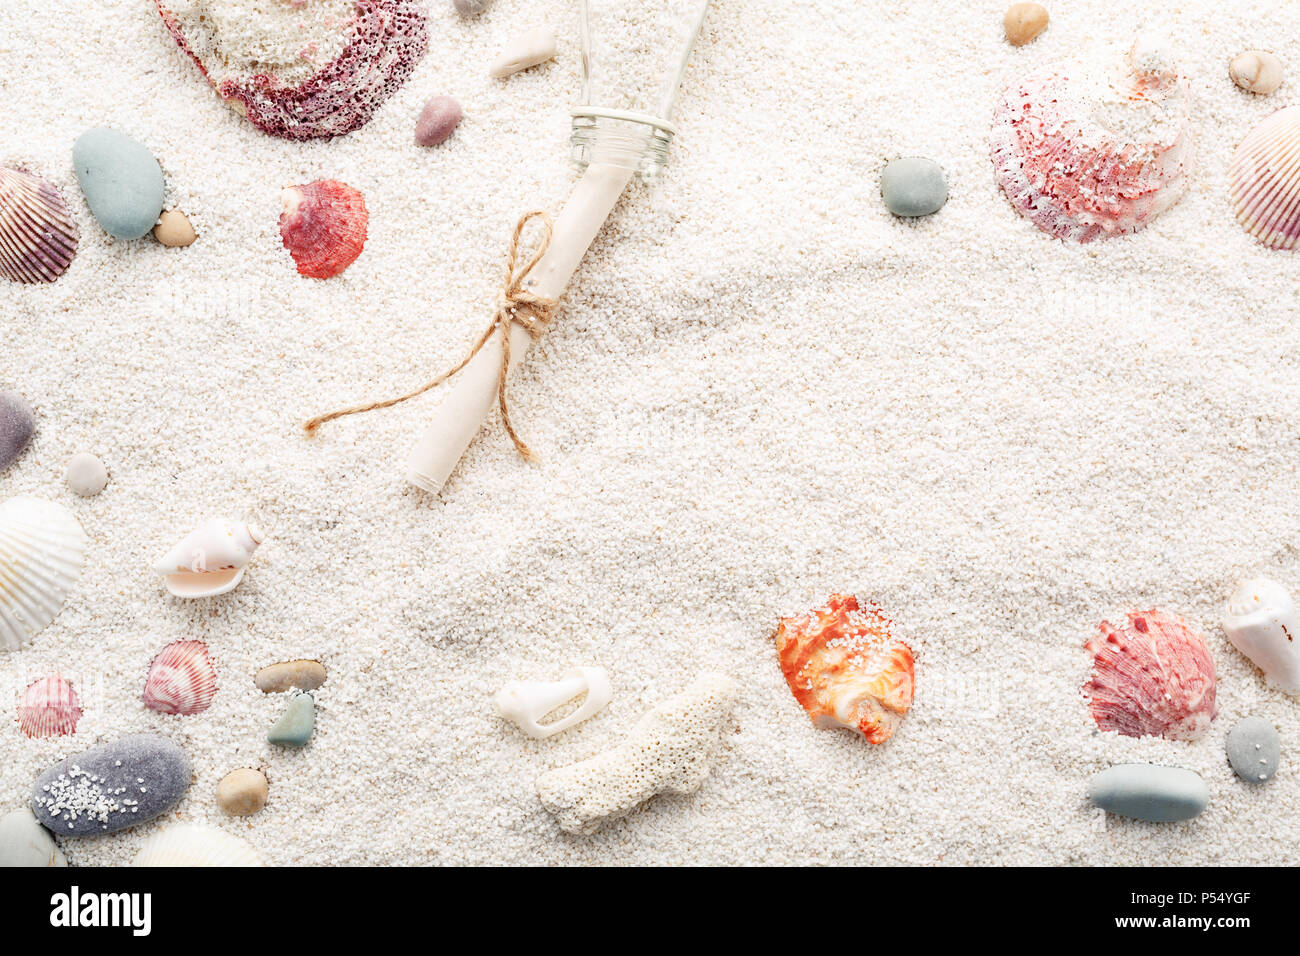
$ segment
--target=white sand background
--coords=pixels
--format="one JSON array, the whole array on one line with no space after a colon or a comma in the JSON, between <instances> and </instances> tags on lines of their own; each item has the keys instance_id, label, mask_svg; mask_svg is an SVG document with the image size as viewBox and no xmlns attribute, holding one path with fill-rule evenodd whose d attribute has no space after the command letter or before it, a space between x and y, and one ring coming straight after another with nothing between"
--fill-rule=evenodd
<instances>
[{"instance_id":1,"label":"white sand background","mask_svg":"<svg viewBox=\"0 0 1300 956\"><path fill-rule=\"evenodd\" d=\"M1300 712L1225 641L1217 616L1236 579L1264 572L1300 589L1300 257L1260 249L1232 220L1224 173L1237 141L1300 90L1300 11L1290 2L1055 0L1049 32L1022 50L1003 42L999 2L717 0L680 98L678 142L664 183L629 193L577 276L562 316L513 386L518 425L543 461L526 466L492 426L437 498L407 488L401 464L439 397L301 432L305 416L407 389L458 357L486 319L515 217L538 204L557 210L570 188L567 111L579 94L573 0L499 0L469 22L434 0L429 54L368 127L332 143L268 139L225 108L167 36L149 0L7 0L0 8L1 163L26 162L62 185L83 233L74 267L53 287L0 289L0 386L20 390L40 415L36 443L0 480L0 494L37 493L70 506L92 539L85 577L62 613L26 650L1 656L0 810L21 806L37 773L61 756L127 733L156 730L177 740L192 758L196 781L169 819L207 821L245 837L273 864L630 863L1294 863L1300 860ZM1049 239L1014 213L995 185L986 140L997 95L1007 80L1096 43L1125 44L1140 27L1172 37L1193 82L1198 170L1186 198L1141 235L1079 248ZM745 688L726 754L697 796L662 798L591 838L562 835L532 791L540 771L597 753L704 668L732 674ZM770 640L775 622L842 590L879 601L918 651L916 706L887 746L813 728L784 685ZM1201 623L1218 667L1219 719L1193 744L1098 735L1077 690L1089 667L1082 645L1101 619L1159 604ZM91 125L112 125L149 145L202 237L188 250L109 240L92 219L71 174L72 141ZM280 188L320 177L340 178L364 191L372 215L366 251L339 279L299 278L277 236ZM223 599L185 604L166 595L151 562L203 516L257 513L270 534L241 588ZM1160 826L1099 817L1083 796L1089 774L1125 759L1179 764L1206 778L1212 803L1195 822ZM576 731L535 743L492 714L489 694L510 678L551 678L578 662L606 665L617 687L610 707ZM192 718L155 715L138 701L146 664L167 641L208 641L223 685L210 710ZM258 666L305 655L328 665L311 746L289 753L264 742L285 701L252 687ZM891 218L877 194L881 164L899 155L931 156L947 170L952 198L937 216L911 223ZM28 741L13 724L16 694L56 668L72 678L87 710L74 738ZM1222 739L1248 713L1272 719L1283 735L1283 767L1267 786L1246 787L1228 769ZM512 34L545 22L562 31L557 62L499 83L486 66ZM214 802L217 780L240 765L266 768L271 802L250 819L225 818ZM1249 47L1273 49L1291 77L1275 97L1255 98L1230 85L1227 59ZM419 104L437 92L459 98L467 118L446 146L419 150L410 139ZM106 839L64 843L74 865L126 863L158 823ZM81 501L62 486L66 460L83 449L102 456L113 478L101 497Z\"/></svg>"}]
</instances>

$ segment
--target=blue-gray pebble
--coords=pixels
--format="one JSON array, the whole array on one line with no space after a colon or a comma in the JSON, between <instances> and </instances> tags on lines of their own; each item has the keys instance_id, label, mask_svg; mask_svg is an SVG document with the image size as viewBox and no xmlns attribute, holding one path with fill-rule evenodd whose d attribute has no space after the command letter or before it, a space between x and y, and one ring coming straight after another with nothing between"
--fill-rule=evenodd
<instances>
[{"instance_id":1,"label":"blue-gray pebble","mask_svg":"<svg viewBox=\"0 0 1300 956\"><path fill-rule=\"evenodd\" d=\"M315 716L314 700L310 694L298 694L291 699L285 712L268 733L269 743L300 748L306 745L313 733Z\"/></svg>"},{"instance_id":2,"label":"blue-gray pebble","mask_svg":"<svg viewBox=\"0 0 1300 956\"><path fill-rule=\"evenodd\" d=\"M1154 822L1173 822L1191 819L1204 810L1209 800L1209 789L1199 775L1187 769L1146 764L1123 764L1110 767L1093 775L1088 782L1088 795L1093 804L1109 812L1136 819Z\"/></svg>"},{"instance_id":3,"label":"blue-gray pebble","mask_svg":"<svg viewBox=\"0 0 1300 956\"><path fill-rule=\"evenodd\" d=\"M164 178L159 164L147 148L124 134L109 129L95 128L83 133L74 143L73 160L76 176L92 213L103 228L113 236L124 239L138 239L150 231L160 215L164 199Z\"/></svg>"},{"instance_id":4,"label":"blue-gray pebble","mask_svg":"<svg viewBox=\"0 0 1300 956\"><path fill-rule=\"evenodd\" d=\"M191 783L191 767L182 749L171 740L151 733L124 737L90 749L54 765L38 778L32 792L32 809L38 821L60 836L94 836L116 832L155 818L176 806Z\"/></svg>"},{"instance_id":5,"label":"blue-gray pebble","mask_svg":"<svg viewBox=\"0 0 1300 956\"><path fill-rule=\"evenodd\" d=\"M947 202L948 188L942 168L931 160L920 158L898 158L887 163L881 175L881 191L886 207L895 215L902 217L917 217L929 215L937 211Z\"/></svg>"},{"instance_id":6,"label":"blue-gray pebble","mask_svg":"<svg viewBox=\"0 0 1300 956\"><path fill-rule=\"evenodd\" d=\"M35 420L30 406L16 393L8 391L0 391L0 471L4 471L17 460L29 443L35 430Z\"/></svg>"},{"instance_id":7,"label":"blue-gray pebble","mask_svg":"<svg viewBox=\"0 0 1300 956\"><path fill-rule=\"evenodd\" d=\"M1249 717L1239 720L1232 728L1226 738L1226 751L1231 766L1241 779L1249 783L1262 783L1272 778L1278 769L1280 758L1280 737L1272 723L1262 717Z\"/></svg>"}]
</instances>

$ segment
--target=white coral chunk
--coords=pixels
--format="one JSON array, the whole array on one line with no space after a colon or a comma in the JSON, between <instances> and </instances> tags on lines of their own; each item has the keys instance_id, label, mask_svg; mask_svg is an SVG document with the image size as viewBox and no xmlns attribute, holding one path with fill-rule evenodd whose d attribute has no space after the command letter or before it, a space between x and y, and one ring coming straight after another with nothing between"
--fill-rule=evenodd
<instances>
[{"instance_id":1,"label":"white coral chunk","mask_svg":"<svg viewBox=\"0 0 1300 956\"><path fill-rule=\"evenodd\" d=\"M700 787L713 765L739 695L739 685L724 674L702 674L683 692L667 700L642 717L622 744L608 752L573 765L544 772L535 785L543 806L554 815L563 831L589 834L659 793L692 793Z\"/></svg>"}]
</instances>

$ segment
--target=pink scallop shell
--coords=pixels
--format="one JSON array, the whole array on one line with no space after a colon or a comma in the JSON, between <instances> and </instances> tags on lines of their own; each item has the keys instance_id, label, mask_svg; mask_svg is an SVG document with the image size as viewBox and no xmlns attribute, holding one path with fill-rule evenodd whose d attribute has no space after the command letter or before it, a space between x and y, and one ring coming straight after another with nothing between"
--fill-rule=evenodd
<instances>
[{"instance_id":1,"label":"pink scallop shell","mask_svg":"<svg viewBox=\"0 0 1300 956\"><path fill-rule=\"evenodd\" d=\"M54 282L68 269L79 245L77 230L69 208L56 187L51 183L25 171L0 167L0 275L14 282L29 284Z\"/></svg>"},{"instance_id":2,"label":"pink scallop shell","mask_svg":"<svg viewBox=\"0 0 1300 956\"><path fill-rule=\"evenodd\" d=\"M264 133L294 141L343 135L367 124L381 104L401 86L424 54L427 46L427 16L421 0L355 0L351 17L336 24L345 37L340 53L300 82L287 82L258 61L228 62L221 58L222 44L217 17L195 16L200 7L177 14L175 0L154 0L164 24L177 43L224 99ZM281 30L294 31L303 25L292 16L304 4L277 0L282 6ZM303 63L311 63L317 51L310 42L298 54Z\"/></svg>"},{"instance_id":3,"label":"pink scallop shell","mask_svg":"<svg viewBox=\"0 0 1300 956\"><path fill-rule=\"evenodd\" d=\"M350 265L361 253L367 237L368 213L362 194L351 186L335 180L319 180L305 185L289 187L283 191L283 209L280 219L280 228L283 244L289 250L301 275L323 279L337 275Z\"/></svg>"},{"instance_id":4,"label":"pink scallop shell","mask_svg":"<svg viewBox=\"0 0 1300 956\"><path fill-rule=\"evenodd\" d=\"M34 682L25 689L18 706L18 724L23 733L32 738L73 734L83 712L71 684L59 675L53 675Z\"/></svg>"},{"instance_id":5,"label":"pink scallop shell","mask_svg":"<svg viewBox=\"0 0 1300 956\"><path fill-rule=\"evenodd\" d=\"M1248 232L1269 248L1292 250L1300 246L1300 106L1291 106L1273 113L1252 129L1237 149L1229 169L1230 187L1237 219Z\"/></svg>"},{"instance_id":6,"label":"pink scallop shell","mask_svg":"<svg viewBox=\"0 0 1300 956\"><path fill-rule=\"evenodd\" d=\"M146 707L161 713L186 715L198 714L208 708L217 690L217 676L206 645L198 641L179 641L165 646L154 658L150 665L142 696Z\"/></svg>"},{"instance_id":7,"label":"pink scallop shell","mask_svg":"<svg viewBox=\"0 0 1300 956\"><path fill-rule=\"evenodd\" d=\"M1085 243L1101 238L1136 232L1176 202L1184 192L1190 161L1184 82L1176 76L1131 71L1117 83L1106 82L1081 65L1072 65L1030 77L1007 88L994 116L990 147L997 178L1016 211L1053 237Z\"/></svg>"},{"instance_id":8,"label":"pink scallop shell","mask_svg":"<svg viewBox=\"0 0 1300 956\"><path fill-rule=\"evenodd\" d=\"M1202 735L1216 715L1216 680L1213 660L1203 638L1180 616L1159 609L1127 613L1128 623L1117 629L1107 622L1100 623L1099 633L1085 645L1094 654L1093 671L1082 692L1089 699L1092 716L1100 729L1131 737L1160 736L1174 740L1192 740Z\"/></svg>"}]
</instances>

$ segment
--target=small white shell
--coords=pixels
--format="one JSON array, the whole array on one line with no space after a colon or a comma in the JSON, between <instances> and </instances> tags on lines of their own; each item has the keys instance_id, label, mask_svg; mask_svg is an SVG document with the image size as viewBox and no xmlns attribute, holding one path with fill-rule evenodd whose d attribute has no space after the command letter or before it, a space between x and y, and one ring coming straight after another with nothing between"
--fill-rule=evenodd
<instances>
[{"instance_id":1,"label":"small white shell","mask_svg":"<svg viewBox=\"0 0 1300 956\"><path fill-rule=\"evenodd\" d=\"M556 34L548 27L536 27L514 37L497 60L492 65L490 72L492 77L501 79L549 60L555 57L557 48Z\"/></svg>"},{"instance_id":2,"label":"small white shell","mask_svg":"<svg viewBox=\"0 0 1300 956\"><path fill-rule=\"evenodd\" d=\"M1281 61L1274 54L1264 51L1252 50L1240 54L1231 61L1229 69L1230 75L1237 86L1249 92L1261 95L1267 95L1276 91L1283 81L1283 69Z\"/></svg>"},{"instance_id":3,"label":"small white shell","mask_svg":"<svg viewBox=\"0 0 1300 956\"><path fill-rule=\"evenodd\" d=\"M32 496L18 496L0 504L0 651L13 651L26 644L54 619L80 577L87 545L87 538L74 515L62 505Z\"/></svg>"},{"instance_id":4,"label":"small white shell","mask_svg":"<svg viewBox=\"0 0 1300 956\"><path fill-rule=\"evenodd\" d=\"M0 819L0 867L67 867L67 862L49 831L41 826L30 809L13 810Z\"/></svg>"},{"instance_id":5,"label":"small white shell","mask_svg":"<svg viewBox=\"0 0 1300 956\"><path fill-rule=\"evenodd\" d=\"M209 519L184 538L155 565L155 571L164 576L168 590L177 597L194 598L220 595L232 590L240 583L252 555L263 539L262 531L254 524L221 519Z\"/></svg>"},{"instance_id":6,"label":"small white shell","mask_svg":"<svg viewBox=\"0 0 1300 956\"><path fill-rule=\"evenodd\" d=\"M1228 640L1263 671L1270 684L1290 693L1300 692L1300 650L1295 642L1300 636L1300 622L1289 593L1283 586L1269 579L1258 578L1241 582L1228 602L1223 624Z\"/></svg>"},{"instance_id":7,"label":"small white shell","mask_svg":"<svg viewBox=\"0 0 1300 956\"><path fill-rule=\"evenodd\" d=\"M600 667L575 667L566 672L559 681L513 681L502 687L493 698L498 714L516 724L524 733L536 739L543 739L563 731L595 715L608 704L612 696L612 686L606 671ZM541 723L543 718L561 706L585 693L586 697L581 706L565 716L549 723Z\"/></svg>"},{"instance_id":8,"label":"small white shell","mask_svg":"<svg viewBox=\"0 0 1300 956\"><path fill-rule=\"evenodd\" d=\"M201 824L183 823L169 826L148 838L132 862L132 867L256 867L265 865L257 852L244 840L217 828Z\"/></svg>"},{"instance_id":9,"label":"small white shell","mask_svg":"<svg viewBox=\"0 0 1300 956\"><path fill-rule=\"evenodd\" d=\"M1295 249L1300 243L1300 104L1277 111L1253 128L1238 147L1229 169L1230 189L1237 218L1244 228L1266 246L1277 249Z\"/></svg>"}]
</instances>

